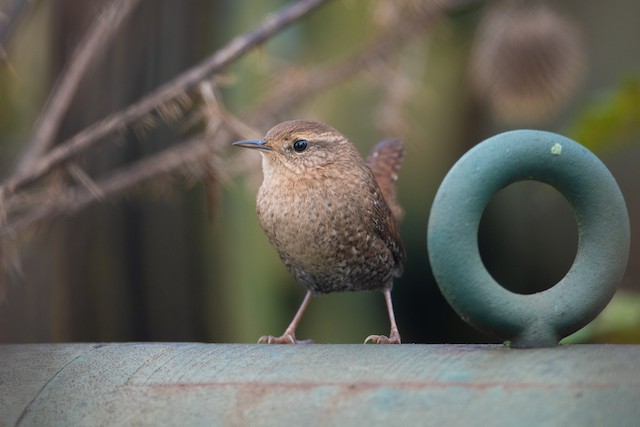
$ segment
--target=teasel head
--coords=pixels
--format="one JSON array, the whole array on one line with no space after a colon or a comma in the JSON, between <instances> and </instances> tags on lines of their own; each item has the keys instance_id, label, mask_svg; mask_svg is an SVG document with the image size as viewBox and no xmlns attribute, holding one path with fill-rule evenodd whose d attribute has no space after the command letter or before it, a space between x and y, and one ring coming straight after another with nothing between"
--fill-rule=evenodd
<instances>
[{"instance_id":1,"label":"teasel head","mask_svg":"<svg viewBox=\"0 0 640 427\"><path fill-rule=\"evenodd\" d=\"M539 122L550 118L562 108L576 91L584 75L585 55L581 37L577 28L540 1L530 1L512 0L498 5L487 11L479 26L472 50L470 68L472 86L479 98L488 104L495 118L501 121L523 123Z\"/></svg>"}]
</instances>

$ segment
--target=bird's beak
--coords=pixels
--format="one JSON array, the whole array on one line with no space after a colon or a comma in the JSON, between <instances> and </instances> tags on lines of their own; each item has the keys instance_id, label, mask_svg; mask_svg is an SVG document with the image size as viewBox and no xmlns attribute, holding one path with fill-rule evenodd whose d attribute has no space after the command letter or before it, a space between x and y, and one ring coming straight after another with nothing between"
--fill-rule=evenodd
<instances>
[{"instance_id":1,"label":"bird's beak","mask_svg":"<svg viewBox=\"0 0 640 427\"><path fill-rule=\"evenodd\" d=\"M239 141L232 143L232 145L247 148L254 149L262 151L272 151L271 147L265 145L265 140L241 140L243 141Z\"/></svg>"}]
</instances>

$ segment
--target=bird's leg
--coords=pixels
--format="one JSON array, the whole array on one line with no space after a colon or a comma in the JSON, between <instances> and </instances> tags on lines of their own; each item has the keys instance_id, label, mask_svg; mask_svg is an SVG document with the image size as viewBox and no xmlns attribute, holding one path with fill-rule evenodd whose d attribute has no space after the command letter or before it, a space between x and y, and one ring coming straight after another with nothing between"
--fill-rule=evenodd
<instances>
[{"instance_id":1,"label":"bird's leg","mask_svg":"<svg viewBox=\"0 0 640 427\"><path fill-rule=\"evenodd\" d=\"M307 291L303 301L290 324L286 329L282 336L278 337L270 336L263 336L259 338L258 343L275 344L309 344L313 342L312 340L297 340L295 336L295 331L303 315L313 296L312 291Z\"/></svg>"},{"instance_id":2,"label":"bird's leg","mask_svg":"<svg viewBox=\"0 0 640 427\"><path fill-rule=\"evenodd\" d=\"M365 344L369 341L378 344L401 344L401 339L396 322L393 307L391 296L391 289L389 288L384 290L384 294L388 311L391 326L391 330L389 336L373 335L368 336L365 340Z\"/></svg>"}]
</instances>

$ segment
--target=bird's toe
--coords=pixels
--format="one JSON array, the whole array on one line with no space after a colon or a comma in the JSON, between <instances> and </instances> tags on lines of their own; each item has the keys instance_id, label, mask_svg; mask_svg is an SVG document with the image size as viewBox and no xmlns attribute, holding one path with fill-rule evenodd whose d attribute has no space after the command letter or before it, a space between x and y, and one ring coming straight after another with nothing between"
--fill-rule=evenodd
<instances>
[{"instance_id":1,"label":"bird's toe","mask_svg":"<svg viewBox=\"0 0 640 427\"><path fill-rule=\"evenodd\" d=\"M277 337L268 335L259 337L258 344L310 344L314 342L310 340L297 340L294 334L285 334L279 337Z\"/></svg>"}]
</instances>

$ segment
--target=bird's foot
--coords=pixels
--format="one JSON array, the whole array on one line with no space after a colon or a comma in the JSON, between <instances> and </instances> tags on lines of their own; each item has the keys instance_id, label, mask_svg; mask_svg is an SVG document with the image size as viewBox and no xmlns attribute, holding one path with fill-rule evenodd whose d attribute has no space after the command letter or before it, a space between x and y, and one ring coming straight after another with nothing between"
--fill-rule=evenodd
<instances>
[{"instance_id":1,"label":"bird's foot","mask_svg":"<svg viewBox=\"0 0 640 427\"><path fill-rule=\"evenodd\" d=\"M314 342L311 339L305 340L300 340L296 339L295 334L291 333L286 333L279 337L271 336L261 336L258 341L258 344L310 344Z\"/></svg>"},{"instance_id":2,"label":"bird's foot","mask_svg":"<svg viewBox=\"0 0 640 427\"><path fill-rule=\"evenodd\" d=\"M401 344L401 338L398 330L394 328L391 331L389 337L381 335L371 335L366 338L364 344L368 343L370 341L375 344Z\"/></svg>"}]
</instances>

